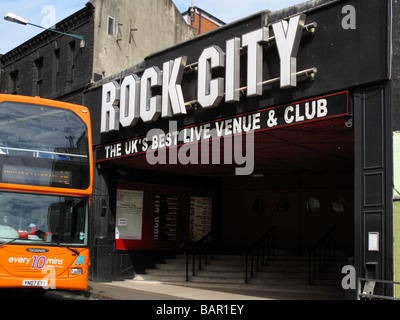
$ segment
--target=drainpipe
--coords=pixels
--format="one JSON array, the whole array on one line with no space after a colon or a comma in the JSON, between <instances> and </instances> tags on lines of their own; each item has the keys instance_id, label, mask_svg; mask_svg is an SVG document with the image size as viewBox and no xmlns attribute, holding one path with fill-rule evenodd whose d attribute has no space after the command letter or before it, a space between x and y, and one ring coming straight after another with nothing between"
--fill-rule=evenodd
<instances>
[{"instance_id":1,"label":"drainpipe","mask_svg":"<svg viewBox=\"0 0 400 320\"><path fill-rule=\"evenodd\" d=\"M199 22L198 35L202 34L201 33L201 28L202 16L202 12L200 9Z\"/></svg>"}]
</instances>

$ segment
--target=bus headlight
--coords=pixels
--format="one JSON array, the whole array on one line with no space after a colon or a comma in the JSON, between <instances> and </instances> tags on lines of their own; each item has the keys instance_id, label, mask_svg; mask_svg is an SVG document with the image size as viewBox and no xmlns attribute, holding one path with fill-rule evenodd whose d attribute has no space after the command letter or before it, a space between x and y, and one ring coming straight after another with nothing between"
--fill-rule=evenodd
<instances>
[{"instance_id":1,"label":"bus headlight","mask_svg":"<svg viewBox=\"0 0 400 320\"><path fill-rule=\"evenodd\" d=\"M81 275L83 272L84 271L80 268L71 268L71 275Z\"/></svg>"}]
</instances>

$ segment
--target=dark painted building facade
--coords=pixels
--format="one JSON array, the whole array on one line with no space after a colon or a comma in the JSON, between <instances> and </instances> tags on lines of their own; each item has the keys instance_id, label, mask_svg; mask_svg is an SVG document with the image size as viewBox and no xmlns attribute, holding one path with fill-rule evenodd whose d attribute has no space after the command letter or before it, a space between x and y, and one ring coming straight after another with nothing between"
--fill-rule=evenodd
<instances>
[{"instance_id":1,"label":"dark painted building facade","mask_svg":"<svg viewBox=\"0 0 400 320\"><path fill-rule=\"evenodd\" d=\"M7 53L0 58L2 71L1 84L1 92L5 93L32 96L39 96L52 99L57 99L72 103L82 104L83 90L93 79L93 52L91 48L94 41L94 21L93 17L94 9L91 5L77 12L67 19L57 24L57 30L67 33L72 33L85 36L84 46L79 40L52 32L43 32Z\"/></svg>"},{"instance_id":2,"label":"dark painted building facade","mask_svg":"<svg viewBox=\"0 0 400 320\"><path fill-rule=\"evenodd\" d=\"M84 12L87 23L71 29L78 34L85 33L86 47L82 50L77 42L74 47L69 38L45 39L47 32L32 40L51 42L52 72L40 72L47 64L35 50L25 63L17 58L31 51L30 42L3 56L2 92L36 95L45 89L47 98L56 98L90 107L95 155L95 184L91 212L91 278L97 282L131 278L165 257L182 252L211 230L213 253L242 254L267 230L276 229L275 250L280 255L306 256L323 236L335 230L337 255L348 258L348 264L354 266L357 276L391 281L400 280L399 244L396 235L400 228L398 205L399 178L395 174L397 140L400 124L398 104L399 96L399 3L389 0L318 0L274 12L266 11L242 19L213 31L147 56L143 61L113 75L98 73L96 78L89 64L79 65L90 47L91 34L86 34L83 26L91 28L93 12L90 6L77 14L76 22ZM375 292L392 296L392 286L379 286ZM68 72L79 72L80 78L68 84ZM22 76L34 79L26 88L19 85ZM11 53L20 62L7 63ZM69 61L76 61L74 66L61 67ZM58 47L67 49L62 50L57 64ZM75 49L74 60L67 55ZM58 85L57 74L65 83ZM28 71L21 72L23 63Z\"/></svg>"},{"instance_id":3,"label":"dark painted building facade","mask_svg":"<svg viewBox=\"0 0 400 320\"><path fill-rule=\"evenodd\" d=\"M161 256L183 251L189 245L212 230L215 253L242 253L271 227L276 227L276 248L281 254L307 255L318 240L335 226L337 254L348 257L358 277L370 277L392 281L396 279L395 218L399 213L394 211L393 135L399 128L396 60L398 53L396 40L398 5L390 1L372 0L324 1L309 2L276 12L262 12L147 57L142 65L135 66L121 76L102 80L85 93L85 103L92 111L97 172L93 218L98 269L97 279L130 278ZM394 290L388 286L382 286L375 291L390 295Z\"/></svg>"}]
</instances>

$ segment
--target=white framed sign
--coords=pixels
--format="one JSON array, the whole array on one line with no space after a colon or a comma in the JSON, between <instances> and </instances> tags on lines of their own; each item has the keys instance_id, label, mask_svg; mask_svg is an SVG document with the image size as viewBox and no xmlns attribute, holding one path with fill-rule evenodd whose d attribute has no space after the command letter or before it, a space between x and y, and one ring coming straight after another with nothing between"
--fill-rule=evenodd
<instances>
[{"instance_id":1,"label":"white framed sign","mask_svg":"<svg viewBox=\"0 0 400 320\"><path fill-rule=\"evenodd\" d=\"M116 239L142 240L143 211L143 191L127 190L117 189L116 214L116 220L117 224L116 229Z\"/></svg>"},{"instance_id":2,"label":"white framed sign","mask_svg":"<svg viewBox=\"0 0 400 320\"><path fill-rule=\"evenodd\" d=\"M192 196L190 199L190 223L189 232L191 241L195 242L199 240L206 235L211 231L212 215L212 203L213 199L210 197L196 197Z\"/></svg>"},{"instance_id":3,"label":"white framed sign","mask_svg":"<svg viewBox=\"0 0 400 320\"><path fill-rule=\"evenodd\" d=\"M164 194L160 193L155 195L154 230L153 239L163 241L177 241L178 231L178 196L171 194Z\"/></svg>"},{"instance_id":4,"label":"white framed sign","mask_svg":"<svg viewBox=\"0 0 400 320\"><path fill-rule=\"evenodd\" d=\"M379 251L379 232L369 232L368 235L368 250L371 251Z\"/></svg>"}]
</instances>

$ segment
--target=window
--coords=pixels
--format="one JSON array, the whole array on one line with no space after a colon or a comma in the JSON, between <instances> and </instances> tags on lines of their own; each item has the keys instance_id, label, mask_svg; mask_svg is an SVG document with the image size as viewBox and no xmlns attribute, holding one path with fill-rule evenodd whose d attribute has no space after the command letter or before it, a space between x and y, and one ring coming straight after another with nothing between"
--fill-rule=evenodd
<instances>
[{"instance_id":1,"label":"window","mask_svg":"<svg viewBox=\"0 0 400 320\"><path fill-rule=\"evenodd\" d=\"M36 90L35 94L38 96L42 96L43 78L43 57L39 58L40 59L35 60L36 74Z\"/></svg>"},{"instance_id":2,"label":"window","mask_svg":"<svg viewBox=\"0 0 400 320\"><path fill-rule=\"evenodd\" d=\"M114 36L115 32L115 19L112 17L108 16L108 25L107 23L108 31L108 35Z\"/></svg>"},{"instance_id":3,"label":"window","mask_svg":"<svg viewBox=\"0 0 400 320\"><path fill-rule=\"evenodd\" d=\"M0 182L35 186L77 189L85 190L90 186L88 137L86 125L74 112L57 108L5 101L0 104L0 154Z\"/></svg>"},{"instance_id":4,"label":"window","mask_svg":"<svg viewBox=\"0 0 400 320\"><path fill-rule=\"evenodd\" d=\"M53 59L54 57L53 64L53 93L57 93L61 88L60 87L60 49L58 48L54 50L54 54Z\"/></svg>"},{"instance_id":5,"label":"window","mask_svg":"<svg viewBox=\"0 0 400 320\"><path fill-rule=\"evenodd\" d=\"M16 70L10 73L11 89L11 93L13 94L17 94L18 86L18 70Z\"/></svg>"},{"instance_id":6,"label":"window","mask_svg":"<svg viewBox=\"0 0 400 320\"><path fill-rule=\"evenodd\" d=\"M253 209L254 213L260 214L265 212L265 203L263 199L257 198L259 199L254 200L253 205Z\"/></svg>"},{"instance_id":7,"label":"window","mask_svg":"<svg viewBox=\"0 0 400 320\"><path fill-rule=\"evenodd\" d=\"M88 201L84 198L22 193L0 192L0 243L11 242L18 244L41 245L69 245L78 246L87 245L88 233Z\"/></svg>"},{"instance_id":8,"label":"window","mask_svg":"<svg viewBox=\"0 0 400 320\"><path fill-rule=\"evenodd\" d=\"M69 43L68 66L67 82L71 83L74 81L75 73L75 53L76 49L75 40L74 40Z\"/></svg>"},{"instance_id":9,"label":"window","mask_svg":"<svg viewBox=\"0 0 400 320\"><path fill-rule=\"evenodd\" d=\"M276 208L278 212L287 212L290 208L290 204L288 200L284 198L280 198L282 199L277 200L276 204Z\"/></svg>"},{"instance_id":10,"label":"window","mask_svg":"<svg viewBox=\"0 0 400 320\"><path fill-rule=\"evenodd\" d=\"M335 213L343 213L345 210L346 203L344 198L340 197L336 197L332 202L332 208Z\"/></svg>"},{"instance_id":11,"label":"window","mask_svg":"<svg viewBox=\"0 0 400 320\"><path fill-rule=\"evenodd\" d=\"M312 213L316 213L320 210L321 206L319 199L315 198L316 197L313 197L309 198L306 204L306 207L308 211Z\"/></svg>"}]
</instances>

